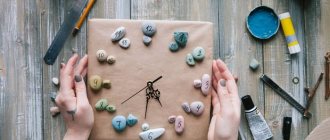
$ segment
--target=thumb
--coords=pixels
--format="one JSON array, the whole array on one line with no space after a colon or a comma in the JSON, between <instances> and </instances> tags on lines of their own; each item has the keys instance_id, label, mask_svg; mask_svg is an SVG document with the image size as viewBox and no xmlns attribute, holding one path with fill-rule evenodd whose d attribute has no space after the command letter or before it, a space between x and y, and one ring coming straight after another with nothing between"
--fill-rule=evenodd
<instances>
[{"instance_id":1,"label":"thumb","mask_svg":"<svg viewBox=\"0 0 330 140\"><path fill-rule=\"evenodd\" d=\"M86 86L84 81L81 75L75 75L74 80L75 78L75 90L77 101L77 106L80 106L84 104L89 103L88 101L87 94Z\"/></svg>"}]
</instances>

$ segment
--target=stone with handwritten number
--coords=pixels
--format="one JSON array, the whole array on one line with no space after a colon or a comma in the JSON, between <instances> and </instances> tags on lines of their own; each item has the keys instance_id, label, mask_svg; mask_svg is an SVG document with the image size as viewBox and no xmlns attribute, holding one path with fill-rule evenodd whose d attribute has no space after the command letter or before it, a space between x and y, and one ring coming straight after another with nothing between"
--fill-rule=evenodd
<instances>
[{"instance_id":1,"label":"stone with handwritten number","mask_svg":"<svg viewBox=\"0 0 330 140\"><path fill-rule=\"evenodd\" d=\"M116 61L116 57L112 55L109 55L106 60L109 64L114 64Z\"/></svg>"},{"instance_id":2,"label":"stone with handwritten number","mask_svg":"<svg viewBox=\"0 0 330 140\"><path fill-rule=\"evenodd\" d=\"M116 111L116 107L113 105L108 105L106 108L107 111L111 113L115 112Z\"/></svg>"},{"instance_id":3,"label":"stone with handwritten number","mask_svg":"<svg viewBox=\"0 0 330 140\"><path fill-rule=\"evenodd\" d=\"M127 118L127 122L126 122L128 126L133 126L138 122L138 118L135 116L131 114L129 114Z\"/></svg>"},{"instance_id":4,"label":"stone with handwritten number","mask_svg":"<svg viewBox=\"0 0 330 140\"><path fill-rule=\"evenodd\" d=\"M106 60L108 56L108 55L105 50L100 49L100 51L99 49L96 53L97 60L100 62L102 62L106 61Z\"/></svg>"},{"instance_id":5,"label":"stone with handwritten number","mask_svg":"<svg viewBox=\"0 0 330 140\"><path fill-rule=\"evenodd\" d=\"M184 129L184 120L183 116L180 115L176 117L175 124L175 129L176 133L180 134L183 133Z\"/></svg>"},{"instance_id":6,"label":"stone with handwritten number","mask_svg":"<svg viewBox=\"0 0 330 140\"><path fill-rule=\"evenodd\" d=\"M148 36L144 35L143 38L143 43L147 46L149 46L152 41L152 38Z\"/></svg>"},{"instance_id":7,"label":"stone with handwritten number","mask_svg":"<svg viewBox=\"0 0 330 140\"><path fill-rule=\"evenodd\" d=\"M130 40L128 38L124 38L119 41L119 44L122 48L126 49L130 47Z\"/></svg>"},{"instance_id":8,"label":"stone with handwritten number","mask_svg":"<svg viewBox=\"0 0 330 140\"><path fill-rule=\"evenodd\" d=\"M196 61L200 61L204 59L205 55L205 51L203 47L196 47L195 49L194 47L192 54L194 58Z\"/></svg>"},{"instance_id":9,"label":"stone with handwritten number","mask_svg":"<svg viewBox=\"0 0 330 140\"><path fill-rule=\"evenodd\" d=\"M196 63L192 55L193 54L188 53L186 57L186 63L190 66L194 66Z\"/></svg>"},{"instance_id":10,"label":"stone with handwritten number","mask_svg":"<svg viewBox=\"0 0 330 140\"><path fill-rule=\"evenodd\" d=\"M190 104L190 108L192 113L193 114L197 116L201 115L203 113L204 109L204 104L201 102L199 101L195 101Z\"/></svg>"},{"instance_id":11,"label":"stone with handwritten number","mask_svg":"<svg viewBox=\"0 0 330 140\"><path fill-rule=\"evenodd\" d=\"M171 124L175 122L176 116L174 115L172 115L168 117L168 122Z\"/></svg>"},{"instance_id":12,"label":"stone with handwritten number","mask_svg":"<svg viewBox=\"0 0 330 140\"><path fill-rule=\"evenodd\" d=\"M139 135L142 140L154 140L161 136L165 131L165 129L163 128L157 128L155 129L151 129L147 131L141 132Z\"/></svg>"},{"instance_id":13,"label":"stone with handwritten number","mask_svg":"<svg viewBox=\"0 0 330 140\"><path fill-rule=\"evenodd\" d=\"M168 47L170 48L168 49L172 52L177 52L179 49L179 47L177 43L175 42L171 42Z\"/></svg>"},{"instance_id":14,"label":"stone with handwritten number","mask_svg":"<svg viewBox=\"0 0 330 140\"><path fill-rule=\"evenodd\" d=\"M119 115L115 116L112 120L112 125L114 129L118 132L122 132L126 127L126 119L125 117L121 115Z\"/></svg>"},{"instance_id":15,"label":"stone with handwritten number","mask_svg":"<svg viewBox=\"0 0 330 140\"><path fill-rule=\"evenodd\" d=\"M144 34L145 35L150 37L154 35L155 34L157 30L156 25L153 21L144 21L142 24L142 31Z\"/></svg>"},{"instance_id":16,"label":"stone with handwritten number","mask_svg":"<svg viewBox=\"0 0 330 140\"><path fill-rule=\"evenodd\" d=\"M183 102L181 106L183 110L187 113L190 113L191 111L190 106L189 108L189 103L187 102Z\"/></svg>"},{"instance_id":17,"label":"stone with handwritten number","mask_svg":"<svg viewBox=\"0 0 330 140\"><path fill-rule=\"evenodd\" d=\"M207 96L209 94L210 88L211 84L210 86L211 82L210 84L211 80L210 82L211 79L209 75L207 74L203 74L202 79L202 83L201 90L203 94L203 95Z\"/></svg>"},{"instance_id":18,"label":"stone with handwritten number","mask_svg":"<svg viewBox=\"0 0 330 140\"><path fill-rule=\"evenodd\" d=\"M96 104L95 105L95 109L99 111L105 110L108 105L108 100L104 98L103 98L99 100L98 100Z\"/></svg>"},{"instance_id":19,"label":"stone with handwritten number","mask_svg":"<svg viewBox=\"0 0 330 140\"><path fill-rule=\"evenodd\" d=\"M121 39L125 36L126 32L126 31L125 27L120 27L118 28L112 33L111 38L112 41L117 41Z\"/></svg>"},{"instance_id":20,"label":"stone with handwritten number","mask_svg":"<svg viewBox=\"0 0 330 140\"><path fill-rule=\"evenodd\" d=\"M184 32L178 31L173 33L174 37L174 38L176 42L180 47L184 48L186 46L188 39L188 32Z\"/></svg>"},{"instance_id":21,"label":"stone with handwritten number","mask_svg":"<svg viewBox=\"0 0 330 140\"><path fill-rule=\"evenodd\" d=\"M102 78L98 75L92 75L91 78L90 76L88 81L90 88L91 86L91 89L96 91L101 89L103 82Z\"/></svg>"}]
</instances>

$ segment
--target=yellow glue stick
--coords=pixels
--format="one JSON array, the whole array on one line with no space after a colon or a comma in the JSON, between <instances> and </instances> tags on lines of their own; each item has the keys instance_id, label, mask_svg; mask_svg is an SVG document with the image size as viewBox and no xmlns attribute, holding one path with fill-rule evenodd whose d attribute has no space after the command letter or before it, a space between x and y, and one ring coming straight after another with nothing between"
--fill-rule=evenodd
<instances>
[{"instance_id":1,"label":"yellow glue stick","mask_svg":"<svg viewBox=\"0 0 330 140\"><path fill-rule=\"evenodd\" d=\"M287 12L279 15L280 20L283 31L287 41L288 47L290 54L294 54L300 52L301 50L296 36L295 32L289 12Z\"/></svg>"}]
</instances>

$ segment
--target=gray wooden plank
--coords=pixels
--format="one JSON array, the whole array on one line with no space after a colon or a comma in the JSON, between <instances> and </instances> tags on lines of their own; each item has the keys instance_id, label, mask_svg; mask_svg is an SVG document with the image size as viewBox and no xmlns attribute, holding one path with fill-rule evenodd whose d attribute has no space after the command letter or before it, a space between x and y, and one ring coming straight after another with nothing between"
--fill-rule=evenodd
<instances>
[{"instance_id":1,"label":"gray wooden plank","mask_svg":"<svg viewBox=\"0 0 330 140\"><path fill-rule=\"evenodd\" d=\"M324 64L325 60L324 57L325 53L330 51L330 30L328 27L330 20L330 5L329 1L323 0L311 0L313 1L306 0L304 6L305 4L305 33L306 47L307 71L306 75L308 80L307 85L312 86L316 83L317 78L321 72L325 72L324 68ZM324 78L318 89L311 106L311 111L314 115L312 120L309 121L309 132L313 130L317 125L330 116L330 100L326 101L324 98L325 92L325 82Z\"/></svg>"},{"instance_id":2,"label":"gray wooden plank","mask_svg":"<svg viewBox=\"0 0 330 140\"><path fill-rule=\"evenodd\" d=\"M278 14L286 12L290 12L295 29L298 40L302 50L302 52L294 55L290 55L287 48L287 44L283 33L281 27L275 37L269 40L265 41L263 45L264 49L264 73L268 75L284 89L292 94L292 96L302 104L305 105L305 94L303 89L304 87L305 71L304 50L304 29L303 2L298 0L290 1L283 0L277 1L267 0L263 0L262 5L268 6L274 9L274 11ZM274 93L272 89L265 87L265 113L266 111L265 117L274 135L274 139L282 139L282 127L283 117L287 116L292 117L291 139L303 139L307 136L308 132L308 126L306 122L307 120L303 119L302 115L278 95ZM301 83L297 84L292 84L292 77L299 77Z\"/></svg>"},{"instance_id":3,"label":"gray wooden plank","mask_svg":"<svg viewBox=\"0 0 330 140\"><path fill-rule=\"evenodd\" d=\"M38 24L39 20L37 2L32 0L24 1L2 1L1 4L2 10L1 14L0 37L0 49L2 66L1 69L1 77L0 81L1 85L0 100L0 117L2 118L0 121L0 139L31 139L42 140L42 96L41 87L42 79L40 58L39 60L40 46L38 40L38 32L39 28Z\"/></svg>"},{"instance_id":4,"label":"gray wooden plank","mask_svg":"<svg viewBox=\"0 0 330 140\"><path fill-rule=\"evenodd\" d=\"M250 11L256 7L261 5L261 1L245 0L247 1L232 1L222 0L219 4L219 30L220 52L219 56L226 63L233 74L238 76L238 87L240 96L251 95L256 106L258 106L259 110L264 113L264 102L263 85L259 81L259 77L263 71L263 67L262 63L263 57L262 44L251 36L247 29L245 20L248 15ZM244 109L242 106L241 123L242 133L246 139L252 139L252 137L244 115ZM258 70L254 72L249 69L249 63L252 58L254 58L260 62L261 64Z\"/></svg>"}]
</instances>

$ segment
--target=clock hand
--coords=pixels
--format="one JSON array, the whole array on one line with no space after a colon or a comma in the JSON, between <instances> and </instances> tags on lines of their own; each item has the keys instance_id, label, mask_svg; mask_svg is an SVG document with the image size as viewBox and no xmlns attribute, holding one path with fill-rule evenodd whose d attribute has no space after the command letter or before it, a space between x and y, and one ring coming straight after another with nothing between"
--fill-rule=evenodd
<instances>
[{"instance_id":1,"label":"clock hand","mask_svg":"<svg viewBox=\"0 0 330 140\"><path fill-rule=\"evenodd\" d=\"M146 98L146 103L145 116L145 120L146 118L147 113L149 98L150 100L150 94L147 93Z\"/></svg>"},{"instance_id":2,"label":"clock hand","mask_svg":"<svg viewBox=\"0 0 330 140\"><path fill-rule=\"evenodd\" d=\"M149 85L146 86L131 96L127 99L120 104L123 104L124 103L139 93L143 90L147 88L148 86ZM162 78L162 76L159 76L158 78L151 82L154 83L158 81L158 80Z\"/></svg>"},{"instance_id":3,"label":"clock hand","mask_svg":"<svg viewBox=\"0 0 330 140\"><path fill-rule=\"evenodd\" d=\"M156 92L153 94L155 94L154 99L156 99L159 103L162 108L162 105L160 101L160 91L158 89L154 91Z\"/></svg>"}]
</instances>

